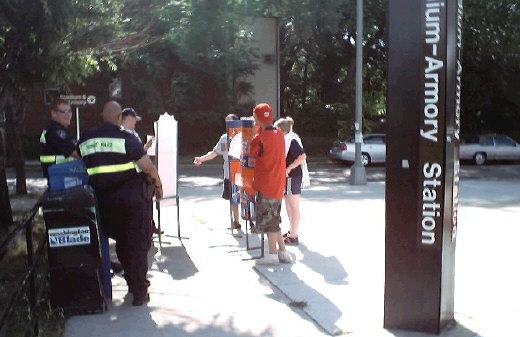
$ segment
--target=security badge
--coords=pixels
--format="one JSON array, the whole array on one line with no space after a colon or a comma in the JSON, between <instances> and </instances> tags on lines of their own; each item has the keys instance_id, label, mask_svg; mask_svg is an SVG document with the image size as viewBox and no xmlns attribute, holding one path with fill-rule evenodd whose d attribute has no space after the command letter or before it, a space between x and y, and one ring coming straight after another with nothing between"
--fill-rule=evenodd
<instances>
[{"instance_id":1,"label":"security badge","mask_svg":"<svg viewBox=\"0 0 520 337\"><path fill-rule=\"evenodd\" d=\"M57 130L57 133L56 133L58 137L62 139L66 139L67 137L66 131L64 130Z\"/></svg>"}]
</instances>

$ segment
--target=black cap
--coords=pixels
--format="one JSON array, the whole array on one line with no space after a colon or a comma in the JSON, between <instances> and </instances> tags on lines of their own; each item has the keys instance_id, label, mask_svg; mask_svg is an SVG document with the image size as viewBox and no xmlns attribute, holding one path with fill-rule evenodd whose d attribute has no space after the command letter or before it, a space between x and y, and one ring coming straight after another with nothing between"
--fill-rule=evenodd
<instances>
[{"instance_id":1,"label":"black cap","mask_svg":"<svg viewBox=\"0 0 520 337\"><path fill-rule=\"evenodd\" d=\"M122 115L123 117L131 115L137 119L137 121L141 121L142 118L139 116L133 108L126 108L122 110Z\"/></svg>"}]
</instances>

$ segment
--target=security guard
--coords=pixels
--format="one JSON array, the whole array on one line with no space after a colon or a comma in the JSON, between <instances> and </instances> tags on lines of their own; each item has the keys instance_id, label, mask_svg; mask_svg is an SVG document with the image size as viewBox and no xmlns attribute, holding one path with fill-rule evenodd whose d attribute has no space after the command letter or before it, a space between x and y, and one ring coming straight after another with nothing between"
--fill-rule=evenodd
<instances>
[{"instance_id":1,"label":"security guard","mask_svg":"<svg viewBox=\"0 0 520 337\"><path fill-rule=\"evenodd\" d=\"M80 151L86 166L89 180L97 195L102 225L108 236L116 239L116 252L125 272L125 276L129 290L133 295L133 305L141 305L149 300L146 276L148 267L147 258L147 252L150 247L150 225L145 223L147 217L143 173L155 186L155 194L156 200L162 198L162 186L157 170L147 155L142 145L136 137L120 129L122 114L121 106L113 100L105 104L102 114L104 124L97 128L87 131L80 140Z\"/></svg>"},{"instance_id":2,"label":"security guard","mask_svg":"<svg viewBox=\"0 0 520 337\"><path fill-rule=\"evenodd\" d=\"M50 111L51 117L51 121L49 125L42 133L40 137L40 161L44 175L48 180L48 167L52 165L78 159L80 158L77 149L77 142L69 134L67 129L70 125L72 114L71 105L65 100L61 99L57 99L53 104Z\"/></svg>"}]
</instances>

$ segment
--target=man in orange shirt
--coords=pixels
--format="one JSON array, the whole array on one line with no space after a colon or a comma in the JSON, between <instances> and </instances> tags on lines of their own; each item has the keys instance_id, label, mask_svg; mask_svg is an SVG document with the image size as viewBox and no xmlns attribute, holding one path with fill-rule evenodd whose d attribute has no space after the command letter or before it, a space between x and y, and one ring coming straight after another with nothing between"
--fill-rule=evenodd
<instances>
[{"instance_id":1,"label":"man in orange shirt","mask_svg":"<svg viewBox=\"0 0 520 337\"><path fill-rule=\"evenodd\" d=\"M253 183L253 188L256 193L256 231L262 233L267 233L269 251L265 257L256 261L257 264L264 264L275 265L279 263L291 263L291 257L286 250L280 227L281 219L280 213L281 209L281 201L284 195L284 191L286 178L285 157L285 144L283 132L273 126L273 113L272 108L267 104L263 103L256 106L253 110L253 115L255 119L255 125L259 128L260 132L254 138L251 143L251 155L256 157L255 173Z\"/></svg>"}]
</instances>

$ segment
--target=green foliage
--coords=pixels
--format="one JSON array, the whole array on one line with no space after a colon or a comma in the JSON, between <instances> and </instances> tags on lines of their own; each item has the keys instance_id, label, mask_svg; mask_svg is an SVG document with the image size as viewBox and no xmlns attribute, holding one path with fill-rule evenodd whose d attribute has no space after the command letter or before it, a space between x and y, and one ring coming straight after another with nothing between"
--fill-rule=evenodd
<instances>
[{"instance_id":1,"label":"green foliage","mask_svg":"<svg viewBox=\"0 0 520 337\"><path fill-rule=\"evenodd\" d=\"M351 132L353 120L351 113L355 106L355 70L356 14L356 1L351 1L298 1L268 2L258 12L280 17L281 65L282 114L293 114L307 111L307 104L314 111L322 111L323 115L315 116L317 120L323 119L334 125L339 137L344 137ZM373 121L379 120L386 110L380 107L385 106L385 72L386 52L385 45L386 1L376 0L364 1L364 29L363 114L366 121L363 125L365 132L373 127ZM337 120L329 121L332 115ZM323 108L316 109L317 105Z\"/></svg>"},{"instance_id":2,"label":"green foliage","mask_svg":"<svg viewBox=\"0 0 520 337\"><path fill-rule=\"evenodd\" d=\"M470 2L464 2L463 43L462 102L462 133L501 132L512 134L520 128L520 97L517 92L520 87L520 32L517 28L520 24L520 3L514 0L496 1L475 0Z\"/></svg>"},{"instance_id":3,"label":"green foliage","mask_svg":"<svg viewBox=\"0 0 520 337\"><path fill-rule=\"evenodd\" d=\"M297 125L302 133L334 134L342 138L351 135L355 102L356 0L167 0L87 0L83 1L5 0L0 3L0 109L13 96L19 103L31 88L48 83L68 85L80 82L97 71L113 72L124 76L124 103L154 116L167 110L187 122L213 123L206 113L213 113L218 121L229 112L248 114L251 107L239 103L241 97L251 92L253 87L242 79L254 72L253 60L259 55L251 46L251 16L279 17L281 63L280 84L282 115L296 116L305 126ZM517 93L520 83L520 8L517 0L495 1L476 0L464 3L463 44L462 133L503 132L512 134L520 125L520 97ZM364 0L363 73L363 132L383 132L386 112L386 0Z\"/></svg>"},{"instance_id":4,"label":"green foliage","mask_svg":"<svg viewBox=\"0 0 520 337\"><path fill-rule=\"evenodd\" d=\"M99 68L99 62L110 61L96 47L117 36L117 26L119 22L119 13L121 6L118 1L102 1L98 0L82 1L59 1L25 0L21 1L7 0L1 3L0 30L1 41L0 48L1 59L0 63L2 83L0 87L0 94L10 94L9 90L26 90L46 84L60 84L67 85L80 82Z\"/></svg>"}]
</instances>

